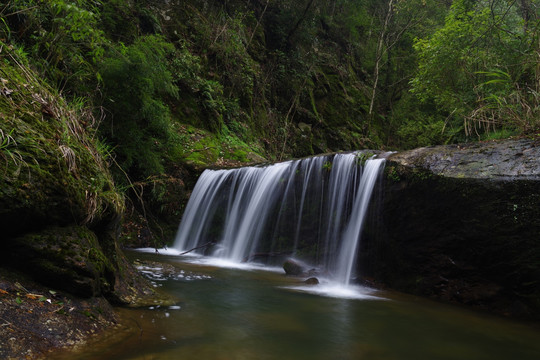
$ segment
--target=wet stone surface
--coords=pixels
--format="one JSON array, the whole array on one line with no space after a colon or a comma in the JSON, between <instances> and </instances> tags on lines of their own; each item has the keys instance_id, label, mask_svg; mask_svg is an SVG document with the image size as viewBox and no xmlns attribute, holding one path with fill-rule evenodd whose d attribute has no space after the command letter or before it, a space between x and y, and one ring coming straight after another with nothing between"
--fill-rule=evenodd
<instances>
[{"instance_id":1,"label":"wet stone surface","mask_svg":"<svg viewBox=\"0 0 540 360\"><path fill-rule=\"evenodd\" d=\"M538 240L540 229L540 145L532 140L520 139L484 143L429 147L393 154L388 158L376 226L368 224L358 262L363 265L362 274L395 289L440 300L461 304L507 316L540 319L540 263L540 244Z\"/></svg>"},{"instance_id":2,"label":"wet stone surface","mask_svg":"<svg viewBox=\"0 0 540 360\"><path fill-rule=\"evenodd\" d=\"M454 178L467 178L501 180L513 180L517 179L540 180L540 147L538 141L523 139L481 143L426 147L394 154L389 157L389 161L405 166L409 166L427 169L434 174Z\"/></svg>"}]
</instances>

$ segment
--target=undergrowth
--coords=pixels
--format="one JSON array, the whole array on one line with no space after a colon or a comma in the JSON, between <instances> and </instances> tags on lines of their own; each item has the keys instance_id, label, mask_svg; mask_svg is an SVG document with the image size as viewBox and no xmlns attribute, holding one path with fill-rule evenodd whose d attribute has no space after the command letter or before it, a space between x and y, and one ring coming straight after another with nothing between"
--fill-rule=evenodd
<instances>
[{"instance_id":1,"label":"undergrowth","mask_svg":"<svg viewBox=\"0 0 540 360\"><path fill-rule=\"evenodd\" d=\"M124 205L123 196L117 191L102 152L96 145L94 125L96 120L83 101L76 103L69 103L56 91L43 82L29 66L24 56L13 46L0 42L0 79L2 86L0 97L0 156L4 163L3 175L0 179L2 183L2 199L5 205L11 202L41 207L46 211L47 201L63 192L74 204L74 215L80 223L89 223L109 209L116 212L122 212Z\"/></svg>"}]
</instances>

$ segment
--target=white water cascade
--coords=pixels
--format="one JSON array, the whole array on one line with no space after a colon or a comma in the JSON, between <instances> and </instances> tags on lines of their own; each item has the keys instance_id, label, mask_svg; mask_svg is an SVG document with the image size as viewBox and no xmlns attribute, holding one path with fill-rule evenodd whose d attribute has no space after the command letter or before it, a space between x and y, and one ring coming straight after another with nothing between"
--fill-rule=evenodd
<instances>
[{"instance_id":1,"label":"white water cascade","mask_svg":"<svg viewBox=\"0 0 540 360\"><path fill-rule=\"evenodd\" d=\"M205 170L198 180L185 210L177 235L174 247L182 252L192 250L201 254L209 255L234 262L252 261L262 254L269 256L276 254L301 255L310 249L310 256L336 281L347 286L353 273L363 226L375 185L384 164L384 159L370 159L361 165L362 153L350 153L317 157L275 164L264 167L249 167L227 170Z\"/></svg>"},{"instance_id":2,"label":"white water cascade","mask_svg":"<svg viewBox=\"0 0 540 360\"><path fill-rule=\"evenodd\" d=\"M359 185L350 220L342 236L335 277L340 282L348 285L350 281L352 271L355 266L356 255L371 196L378 176L381 168L384 163L384 159L375 159L366 162L363 174Z\"/></svg>"}]
</instances>

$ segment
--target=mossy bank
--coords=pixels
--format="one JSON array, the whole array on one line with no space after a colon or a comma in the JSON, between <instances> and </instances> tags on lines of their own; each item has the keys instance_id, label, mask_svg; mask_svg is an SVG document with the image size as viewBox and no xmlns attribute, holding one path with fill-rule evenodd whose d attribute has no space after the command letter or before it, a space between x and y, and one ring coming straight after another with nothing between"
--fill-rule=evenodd
<instances>
[{"instance_id":1,"label":"mossy bank","mask_svg":"<svg viewBox=\"0 0 540 360\"><path fill-rule=\"evenodd\" d=\"M74 344L116 322L109 304L132 305L157 301L157 293L127 262L116 242L118 230L124 211L124 197L117 189L108 169L107 159L94 135L92 124L95 120L83 107L70 103L40 80L14 48L2 43L0 57L0 223L2 230L0 260L0 320L2 324L0 334L0 358L38 357L51 348Z\"/></svg>"}]
</instances>

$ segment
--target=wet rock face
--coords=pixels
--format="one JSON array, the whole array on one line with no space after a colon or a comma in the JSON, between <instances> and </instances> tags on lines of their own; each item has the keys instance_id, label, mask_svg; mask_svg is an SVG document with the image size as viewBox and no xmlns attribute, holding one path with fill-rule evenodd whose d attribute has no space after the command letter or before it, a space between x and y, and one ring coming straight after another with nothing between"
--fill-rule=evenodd
<instances>
[{"instance_id":1,"label":"wet rock face","mask_svg":"<svg viewBox=\"0 0 540 360\"><path fill-rule=\"evenodd\" d=\"M540 180L540 147L538 143L530 140L520 139L486 143L477 143L473 144L440 146L421 148L392 155L388 160L404 167L424 169L435 175L452 178L482 179L497 180Z\"/></svg>"},{"instance_id":2,"label":"wet rock face","mask_svg":"<svg viewBox=\"0 0 540 360\"><path fill-rule=\"evenodd\" d=\"M380 227L366 236L368 251L363 257L373 256L379 260L378 264L366 268L367 274L392 287L408 292L453 302L466 304L507 315L540 318L540 148L531 141L520 140L475 145L470 147L448 146L419 149L392 156L387 163L383 201L379 215Z\"/></svg>"},{"instance_id":3,"label":"wet rock face","mask_svg":"<svg viewBox=\"0 0 540 360\"><path fill-rule=\"evenodd\" d=\"M28 275L40 283L53 289L58 289L79 297L86 298L105 296L108 300L116 304L133 305L153 303L152 299L156 294L148 282L139 275L130 265L122 253L115 246L113 241L101 243L94 232L83 226L74 225L65 227L54 226L37 232L26 233L7 242L0 256L2 265Z\"/></svg>"}]
</instances>

